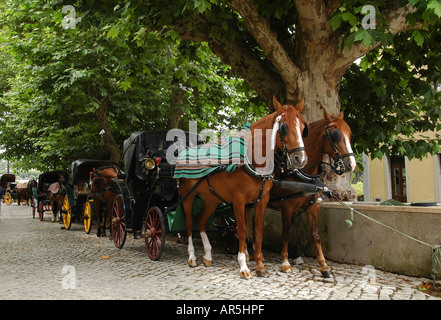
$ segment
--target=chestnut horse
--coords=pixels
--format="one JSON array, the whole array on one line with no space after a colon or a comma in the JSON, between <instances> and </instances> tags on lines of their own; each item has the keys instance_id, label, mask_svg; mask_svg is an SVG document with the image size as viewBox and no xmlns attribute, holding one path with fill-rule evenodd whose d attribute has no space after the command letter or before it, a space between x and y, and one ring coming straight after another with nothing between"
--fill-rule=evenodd
<instances>
[{"instance_id":1,"label":"chestnut horse","mask_svg":"<svg viewBox=\"0 0 441 320\"><path fill-rule=\"evenodd\" d=\"M256 271L257 275L267 277L268 273L262 262L261 246L263 233L263 218L269 199L269 192L273 185L272 178L272 170L261 164L257 164L256 150L260 150L260 155L267 156L273 160L275 150L281 149L285 153L295 168L302 168L306 163L307 159L301 133L307 130L307 126L301 115L303 108L304 99L295 107L290 105L282 106L274 97L273 101L276 112L269 115L252 124L246 140L252 143L253 155L248 148L247 156L252 162L254 172L265 170L271 173L264 178L252 174L246 169L251 167L244 164L240 166L233 172L221 172L208 176L196 179L184 178L179 178L179 193L181 197L186 217L186 226L188 234L188 240L189 266L193 267L197 265L192 238L192 208L194 199L197 193L204 202L204 206L197 218L198 225L205 253L202 261L207 268L212 263L211 248L206 232L206 223L208 219L214 212L219 203L232 203L236 220L239 243L238 261L240 266L240 277L247 279L252 277L251 273L246 264L245 243L246 234L245 205L249 203L255 203L255 251L254 257L257 267ZM271 148L266 149L266 134L271 135Z\"/></svg>"},{"instance_id":2,"label":"chestnut horse","mask_svg":"<svg viewBox=\"0 0 441 320\"><path fill-rule=\"evenodd\" d=\"M355 169L356 165L354 154L351 147L351 129L343 119L343 111L336 117L330 115L324 110L324 119L314 122L310 124L310 133L308 137L304 139L305 147L308 157L308 161L305 167L304 172L310 175L317 175L319 171L319 167L323 164L323 155L327 154L334 160L333 169L338 174L342 174L345 172L351 172ZM314 243L317 260L320 266L320 271L324 277L332 277L332 272L323 255L318 227L318 221L320 209L319 204L314 201L313 195L301 198L288 199L283 201L270 202L269 206L276 209L281 209L282 215L283 238L282 259L282 270L285 272L292 272L291 266L288 260L288 247L290 236L289 231L293 213L297 211L301 208L305 210L310 230ZM271 191L271 198L279 198L293 192L275 187ZM289 180L296 176L291 173L282 178Z\"/></svg>"},{"instance_id":3,"label":"chestnut horse","mask_svg":"<svg viewBox=\"0 0 441 320\"><path fill-rule=\"evenodd\" d=\"M97 219L97 237L106 237L106 228L110 228L111 218L111 212L114 200L119 191L118 184L111 179L118 177L118 168L114 166L104 166L106 167L93 168L93 170L90 174L91 184L91 189L89 195L90 198L94 200L94 209Z\"/></svg>"},{"instance_id":4,"label":"chestnut horse","mask_svg":"<svg viewBox=\"0 0 441 320\"><path fill-rule=\"evenodd\" d=\"M61 174L58 179L58 182L52 183L47 190L49 195L49 200L51 207L53 216L51 220L53 222L59 222L61 217L61 211L65 196L66 196L66 190L63 183L64 183L64 178Z\"/></svg>"}]
</instances>

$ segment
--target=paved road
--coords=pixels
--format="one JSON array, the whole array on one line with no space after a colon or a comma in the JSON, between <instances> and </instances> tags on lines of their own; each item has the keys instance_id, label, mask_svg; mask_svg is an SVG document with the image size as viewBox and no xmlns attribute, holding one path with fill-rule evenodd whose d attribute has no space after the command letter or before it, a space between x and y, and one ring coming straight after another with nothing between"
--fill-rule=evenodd
<instances>
[{"instance_id":1,"label":"paved road","mask_svg":"<svg viewBox=\"0 0 441 320\"><path fill-rule=\"evenodd\" d=\"M167 238L165 250L160 261L151 261L146 255L143 240L135 240L130 236L122 250L117 249L109 239L96 237L93 232L88 236L79 224L73 224L72 230L62 230L60 224L50 222L48 215L43 222L32 218L30 207L13 205L8 206L2 205L2 214L0 218L0 300L34 300L38 299L61 300L84 300L88 299L101 300L120 299L124 300L141 299L170 300L299 300L434 300L438 299L421 292L416 288L425 279L403 276L361 266L329 262L336 277L334 281L329 282L317 274L315 259L304 258L304 263L294 266L294 272L286 275L280 271L279 253L265 252L266 265L270 274L270 278L239 279L237 256L226 254L220 245L214 244L213 266L209 268L202 266L191 268L187 266L186 246L178 244L173 234ZM203 256L201 242L195 242L197 258ZM255 263L249 262L250 269L255 267Z\"/></svg>"}]
</instances>

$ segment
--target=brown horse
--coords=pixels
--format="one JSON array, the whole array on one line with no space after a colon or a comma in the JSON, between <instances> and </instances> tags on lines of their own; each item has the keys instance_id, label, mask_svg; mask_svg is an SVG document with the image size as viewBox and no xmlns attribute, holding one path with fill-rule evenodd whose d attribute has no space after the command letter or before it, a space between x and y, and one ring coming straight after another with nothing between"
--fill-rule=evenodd
<instances>
[{"instance_id":1,"label":"brown horse","mask_svg":"<svg viewBox=\"0 0 441 320\"><path fill-rule=\"evenodd\" d=\"M261 246L263 233L263 218L269 198L269 192L273 185L272 178L272 172L267 163L262 164L255 154L260 151L260 155L273 159L275 150L281 149L286 154L295 168L301 168L305 165L307 160L303 145L302 134L307 126L301 115L303 108L303 99L296 107L290 106L283 106L274 98L273 100L276 112L269 115L252 124L247 139L252 148L247 151L248 159L251 159L254 171L247 171L251 167L244 164L231 173L223 171L209 176L197 179L179 178L179 193L183 202L183 206L186 216L186 226L188 234L188 240L189 266L197 266L192 239L192 211L193 201L197 193L203 199L204 206L201 212L197 217L199 229L205 252L203 259L204 265L208 267L212 264L211 247L206 232L206 223L208 219L214 212L219 203L232 203L237 225L239 244L238 260L240 267L240 276L245 279L252 278L251 273L246 264L245 243L246 234L245 205L249 203L255 203L255 240L254 244L255 250L254 258L257 266L256 272L258 276L268 276L268 273L262 262ZM272 147L267 149L267 135L271 137ZM263 177L253 173L266 171L270 173Z\"/></svg>"},{"instance_id":2,"label":"brown horse","mask_svg":"<svg viewBox=\"0 0 441 320\"><path fill-rule=\"evenodd\" d=\"M111 179L118 177L118 168L114 166L108 166L104 167L94 168L91 173L91 188L89 197L94 200L94 209L97 219L97 237L106 237L106 228L110 228L111 212L114 200L118 192L118 184Z\"/></svg>"},{"instance_id":3,"label":"brown horse","mask_svg":"<svg viewBox=\"0 0 441 320\"><path fill-rule=\"evenodd\" d=\"M304 172L310 175L317 175L320 166L324 164L323 159L324 154L329 155L334 161L333 169L338 174L342 174L345 172L352 172L356 166L354 154L351 147L351 129L343 119L343 111L336 117L330 115L324 110L324 119L314 122L310 124L310 133L308 137L304 139L305 147L308 157L308 162L305 166ZM288 260L288 246L290 237L289 230L293 213L297 211L301 208L306 212L310 230L314 243L317 260L320 266L320 270L324 277L332 277L332 272L323 255L318 227L318 221L320 209L319 204L314 201L313 194L307 197L290 199L278 202L270 202L269 206L277 209L281 209L282 215L283 237L282 262L282 270L285 272L292 272L291 266ZM275 187L271 191L271 198L279 198L293 192ZM284 179L293 179L294 175L292 173L287 176L285 175Z\"/></svg>"},{"instance_id":4,"label":"brown horse","mask_svg":"<svg viewBox=\"0 0 441 320\"><path fill-rule=\"evenodd\" d=\"M16 188L15 188L17 199L18 205L21 205L21 200L26 200L26 205L29 205L29 200L31 200L32 196L32 187L37 186L37 184L36 180L32 179L27 182L17 184Z\"/></svg>"},{"instance_id":5,"label":"brown horse","mask_svg":"<svg viewBox=\"0 0 441 320\"><path fill-rule=\"evenodd\" d=\"M48 189L49 197L49 203L50 201L53 216L51 221L54 222L59 222L60 220L59 213L61 216L61 211L64 199L66 195L66 189L65 189L63 184L64 180L64 177L60 175L59 177L59 181L51 184Z\"/></svg>"}]
</instances>

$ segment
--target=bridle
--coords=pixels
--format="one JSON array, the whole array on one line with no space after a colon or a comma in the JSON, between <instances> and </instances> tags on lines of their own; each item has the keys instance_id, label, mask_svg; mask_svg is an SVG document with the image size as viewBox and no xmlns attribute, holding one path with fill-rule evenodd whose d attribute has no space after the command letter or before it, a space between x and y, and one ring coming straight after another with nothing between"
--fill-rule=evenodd
<instances>
[{"instance_id":1,"label":"bridle","mask_svg":"<svg viewBox=\"0 0 441 320\"><path fill-rule=\"evenodd\" d=\"M343 160L345 157L355 156L354 152L350 153L342 154L339 153L335 144L341 141L342 136L340 130L334 127L331 131L330 128L336 125L332 122L325 125L325 131L323 135L322 154L321 163L330 165L334 172L335 172L339 175L345 174L346 170ZM329 141L333 150L336 155L335 160L333 157L334 165L327 163L323 161L325 139L328 138Z\"/></svg>"},{"instance_id":2,"label":"bridle","mask_svg":"<svg viewBox=\"0 0 441 320\"><path fill-rule=\"evenodd\" d=\"M300 171L304 173L306 171L313 167L323 164L329 165L336 174L341 175L346 172L346 168L343 161L344 158L356 155L353 153L339 154L336 144L341 140L342 136L340 130L334 127L336 125L332 122L325 125L325 130L323 134L322 149L322 153L320 161L311 165L307 168L300 170L298 169L292 170L292 166L290 164L290 160L285 153L277 152L276 156L282 168L285 167L289 174L295 171L297 172ZM323 160L324 153L324 147L326 139L328 139L334 152L336 156L334 160L334 165ZM313 176L317 179L321 174ZM312 175L308 175L309 177L313 177Z\"/></svg>"},{"instance_id":3,"label":"bridle","mask_svg":"<svg viewBox=\"0 0 441 320\"><path fill-rule=\"evenodd\" d=\"M285 121L283 121L277 131L279 134L279 138L281 143L282 149L284 156L287 161L286 165L288 170L291 170L293 167L289 154L299 151L305 151L305 146L289 149L287 148L286 144L283 139L285 138L288 132L289 128ZM309 128L307 124L305 122L305 127L303 131L302 136L303 138L308 136L309 132ZM276 122L278 122L282 119L280 118L286 114L284 113L283 113L276 118Z\"/></svg>"},{"instance_id":4,"label":"bridle","mask_svg":"<svg viewBox=\"0 0 441 320\"><path fill-rule=\"evenodd\" d=\"M107 166L105 167L101 167L90 173L90 179L89 184L91 189L95 178L103 180L103 184L105 181L104 177L102 173L102 170L110 168L115 168L117 171L118 169L113 166ZM111 191L116 193L120 190L115 189L110 185L106 185L108 186L100 190L90 191L90 193L91 197L96 199L100 197L107 191Z\"/></svg>"}]
</instances>

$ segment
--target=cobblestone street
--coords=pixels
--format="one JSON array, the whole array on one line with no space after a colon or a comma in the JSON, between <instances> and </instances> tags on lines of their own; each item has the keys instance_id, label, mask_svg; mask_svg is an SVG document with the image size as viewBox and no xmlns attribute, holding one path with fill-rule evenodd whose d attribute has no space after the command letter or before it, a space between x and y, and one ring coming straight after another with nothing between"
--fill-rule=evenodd
<instances>
[{"instance_id":1,"label":"cobblestone street","mask_svg":"<svg viewBox=\"0 0 441 320\"><path fill-rule=\"evenodd\" d=\"M61 224L51 222L48 212L43 222L32 218L30 206L2 205L2 214L0 218L0 299L5 300L90 300L131 299L181 300L353 300L441 300L417 290L417 286L427 279L409 277L376 270L367 266L340 264L329 261L335 275L335 281L324 280L320 275L315 259L303 258L304 264L295 265L293 273L285 274L280 271L279 253L264 252L266 266L270 274L270 278L257 278L242 280L239 276L239 266L235 255L226 254L221 245L213 243L213 267L205 268L202 264L194 269L187 266L186 246L177 242L174 234L168 236L164 253L160 261L151 261L146 254L143 240L135 240L129 233L125 246L119 251L109 239L96 237L94 228L88 236L79 223L73 224L71 230L61 230ZM203 254L201 242L196 242L196 254L200 261ZM249 262L250 269L255 267L255 263Z\"/></svg>"}]
</instances>

